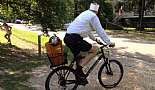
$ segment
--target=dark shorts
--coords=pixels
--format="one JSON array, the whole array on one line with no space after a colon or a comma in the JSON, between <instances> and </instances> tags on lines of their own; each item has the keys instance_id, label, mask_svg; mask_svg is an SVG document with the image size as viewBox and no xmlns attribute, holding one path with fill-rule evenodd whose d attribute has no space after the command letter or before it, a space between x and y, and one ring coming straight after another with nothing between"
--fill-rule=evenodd
<instances>
[{"instance_id":1,"label":"dark shorts","mask_svg":"<svg viewBox=\"0 0 155 90\"><path fill-rule=\"evenodd\" d=\"M75 33L71 34L66 34L64 38L64 42L70 49L74 55L75 56L77 56L80 52L81 51L85 52L89 51L92 47L92 45L86 41L84 40L83 39L79 34L73 34Z\"/></svg>"}]
</instances>

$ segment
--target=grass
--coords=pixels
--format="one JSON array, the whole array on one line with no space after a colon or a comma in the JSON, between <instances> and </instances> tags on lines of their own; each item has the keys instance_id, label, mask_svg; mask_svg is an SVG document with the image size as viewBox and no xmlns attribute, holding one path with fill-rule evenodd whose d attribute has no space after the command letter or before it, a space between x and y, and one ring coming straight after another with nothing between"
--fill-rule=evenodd
<instances>
[{"instance_id":1,"label":"grass","mask_svg":"<svg viewBox=\"0 0 155 90\"><path fill-rule=\"evenodd\" d=\"M145 28L146 31L155 31L155 28Z\"/></svg>"},{"instance_id":2,"label":"grass","mask_svg":"<svg viewBox=\"0 0 155 90\"><path fill-rule=\"evenodd\" d=\"M38 34L34 32L30 32L25 30L16 29L15 26L12 30L12 35L24 41L35 44L37 45L38 43ZM0 31L0 42L5 43L8 41L4 38L5 32L6 31ZM49 39L49 37L42 36L41 39L41 43L43 47L44 45ZM11 41L16 41L17 40L13 40ZM15 43L17 42L13 42Z\"/></svg>"},{"instance_id":3,"label":"grass","mask_svg":"<svg viewBox=\"0 0 155 90\"><path fill-rule=\"evenodd\" d=\"M133 29L128 29L127 31L125 30L106 30L109 35L112 35L112 37L121 38L126 38L133 39L137 40L135 39L142 40L155 41L155 37L154 33L155 35L154 31L153 33L143 32L142 33L138 31L136 31Z\"/></svg>"},{"instance_id":4,"label":"grass","mask_svg":"<svg viewBox=\"0 0 155 90\"><path fill-rule=\"evenodd\" d=\"M136 28L124 28L125 31L136 31ZM154 31L155 33L155 28L144 28L146 32L149 31Z\"/></svg>"},{"instance_id":5,"label":"grass","mask_svg":"<svg viewBox=\"0 0 155 90\"><path fill-rule=\"evenodd\" d=\"M4 43L5 42L7 41L4 39L5 32L3 30L2 32L0 28L0 42Z\"/></svg>"},{"instance_id":6,"label":"grass","mask_svg":"<svg viewBox=\"0 0 155 90\"><path fill-rule=\"evenodd\" d=\"M38 44L38 34L34 32L30 32L25 30L21 30L14 28L12 31L13 35L17 37L18 38L23 39L21 40L27 41L31 43ZM42 36L41 39L42 44L44 47L45 42L47 42L49 38L49 37Z\"/></svg>"},{"instance_id":7,"label":"grass","mask_svg":"<svg viewBox=\"0 0 155 90\"><path fill-rule=\"evenodd\" d=\"M34 90L34 88L30 86L28 80L32 75L32 69L33 69L42 65L46 63L46 61L45 60L41 60L36 53L32 52L35 51L30 49L34 47L33 46L37 46L38 40L38 35L35 33L27 31L21 30L19 30L15 28L13 28L12 33L13 33L11 37L12 41L12 45L6 44L7 40L4 38L5 32L0 30L0 87L1 87L5 90ZM42 45L43 45L48 41L48 37L46 37L42 36ZM22 44L22 45L19 44L23 43ZM27 47L27 49L24 48ZM31 44L32 46L30 46Z\"/></svg>"}]
</instances>

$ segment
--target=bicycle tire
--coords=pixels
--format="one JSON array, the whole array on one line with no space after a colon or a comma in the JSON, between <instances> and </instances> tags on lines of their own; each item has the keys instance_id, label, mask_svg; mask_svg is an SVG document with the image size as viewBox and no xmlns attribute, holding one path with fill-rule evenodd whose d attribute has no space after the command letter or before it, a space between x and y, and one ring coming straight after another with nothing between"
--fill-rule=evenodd
<instances>
[{"instance_id":1,"label":"bicycle tire","mask_svg":"<svg viewBox=\"0 0 155 90\"><path fill-rule=\"evenodd\" d=\"M113 88L117 86L122 79L124 71L123 68L122 64L120 62L116 60L109 60L110 67L113 74L113 75L108 75L106 67L107 64L104 63L100 68L98 74L98 78L99 82L103 87L108 88ZM115 77L116 81L115 83L113 78L111 82L109 82L108 80L112 79L111 78L112 77L117 74L118 74L119 74L117 78L116 79ZM114 70L117 68L111 67L115 64L118 68L118 70ZM105 74L107 76L104 77L103 75ZM108 81L108 82L106 85L106 80L107 82ZM110 79L108 78L110 77ZM105 72L104 71L105 69Z\"/></svg>"},{"instance_id":2,"label":"bicycle tire","mask_svg":"<svg viewBox=\"0 0 155 90\"><path fill-rule=\"evenodd\" d=\"M50 72L45 82L45 90L76 90L77 86L76 82L75 71L74 69L70 68L67 66L63 66L59 67ZM72 85L73 87L67 87L67 85L69 85L71 85L72 82L74 84ZM54 77L55 73L58 78ZM59 84L58 85L56 88L55 84ZM71 79L69 80L66 79ZM70 80L70 84L69 83L69 82ZM72 76L71 74L72 72ZM69 76L66 76L67 75Z\"/></svg>"}]
</instances>

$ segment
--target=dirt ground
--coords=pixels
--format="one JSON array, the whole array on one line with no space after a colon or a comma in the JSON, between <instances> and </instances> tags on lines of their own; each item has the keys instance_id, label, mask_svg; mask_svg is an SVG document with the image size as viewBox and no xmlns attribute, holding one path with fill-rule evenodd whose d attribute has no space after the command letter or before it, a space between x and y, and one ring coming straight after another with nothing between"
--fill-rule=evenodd
<instances>
[{"instance_id":1,"label":"dirt ground","mask_svg":"<svg viewBox=\"0 0 155 90\"><path fill-rule=\"evenodd\" d=\"M111 36L111 39L114 43L115 41L116 46L112 51L112 59L116 59L120 61L123 65L124 69L124 75L122 80L119 85L115 88L111 89L112 90L155 90L155 49L154 51L155 45L155 40L146 40L143 38L136 36L136 38L130 37L119 37ZM44 90L44 84L47 76L50 70L48 65L44 65L44 66L34 69L32 73L33 73L33 75L31 79L30 78L29 83L31 83L32 87L35 87L36 89L37 90ZM98 68L88 77L89 84L84 87L85 86L81 86L77 89L80 90L107 90L100 85L97 78ZM124 35L125 36L128 34Z\"/></svg>"},{"instance_id":2,"label":"dirt ground","mask_svg":"<svg viewBox=\"0 0 155 90\"><path fill-rule=\"evenodd\" d=\"M116 33L112 33L111 36L110 35L112 41L115 42L116 46L114 49L112 49L111 59L116 59L120 61L123 65L124 69L124 75L122 80L119 85L115 88L111 89L112 90L155 90L155 49L154 51L155 45L155 37L154 35L150 35L144 36L132 34L131 36L129 33L122 33L120 34ZM44 65L37 68L33 68L35 69L31 72L32 74L32 76L26 84L33 87L37 90L45 90L44 85L46 78L50 71L49 66L50 65ZM85 86L81 86L77 89L80 90L106 90L105 88L101 87L101 86L98 81L97 76L99 65L98 68L96 68L88 78L89 84L84 87ZM37 50L37 46L32 44L25 44L25 42L21 41L22 42L19 46L19 48L30 49L30 51L29 52ZM48 61L46 58L42 60L46 62ZM1 88L0 86L0 90L4 90ZM15 38L17 37L12 37Z\"/></svg>"}]
</instances>

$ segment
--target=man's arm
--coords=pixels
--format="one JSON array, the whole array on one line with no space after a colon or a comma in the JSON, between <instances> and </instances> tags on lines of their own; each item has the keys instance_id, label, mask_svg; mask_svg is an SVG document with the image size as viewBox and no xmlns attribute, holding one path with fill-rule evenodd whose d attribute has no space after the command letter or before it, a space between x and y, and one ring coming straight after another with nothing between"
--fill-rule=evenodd
<instances>
[{"instance_id":1,"label":"man's arm","mask_svg":"<svg viewBox=\"0 0 155 90\"><path fill-rule=\"evenodd\" d=\"M96 31L99 36L105 43L109 45L110 43L111 45L111 42L109 38L106 33L102 27L98 17L96 16L91 19L91 24L92 26Z\"/></svg>"},{"instance_id":2,"label":"man's arm","mask_svg":"<svg viewBox=\"0 0 155 90\"><path fill-rule=\"evenodd\" d=\"M5 31L5 26L3 25L1 25L1 30Z\"/></svg>"},{"instance_id":3,"label":"man's arm","mask_svg":"<svg viewBox=\"0 0 155 90\"><path fill-rule=\"evenodd\" d=\"M94 42L96 40L95 36L90 32L88 35L90 39L92 39Z\"/></svg>"},{"instance_id":4,"label":"man's arm","mask_svg":"<svg viewBox=\"0 0 155 90\"><path fill-rule=\"evenodd\" d=\"M12 30L12 27L10 26L8 26L10 31Z\"/></svg>"}]
</instances>

